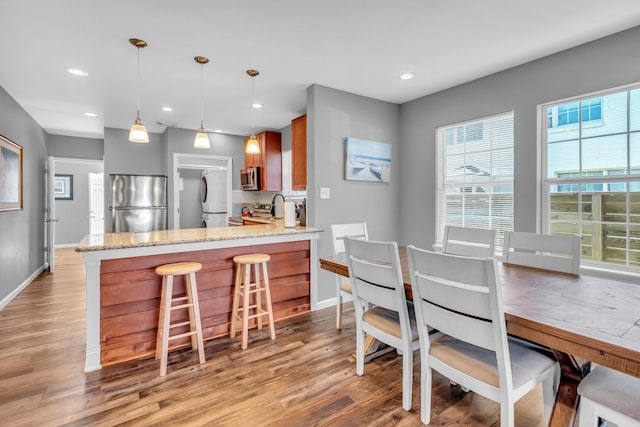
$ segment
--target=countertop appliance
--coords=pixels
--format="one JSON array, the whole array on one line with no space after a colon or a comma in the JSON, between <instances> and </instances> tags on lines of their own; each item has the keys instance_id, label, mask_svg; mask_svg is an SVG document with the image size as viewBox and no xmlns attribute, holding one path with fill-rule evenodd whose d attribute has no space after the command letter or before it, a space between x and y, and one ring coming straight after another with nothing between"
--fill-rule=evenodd
<instances>
[{"instance_id":1,"label":"countertop appliance","mask_svg":"<svg viewBox=\"0 0 640 427\"><path fill-rule=\"evenodd\" d=\"M245 191L258 191L260 188L260 167L250 167L240 170L240 176L241 188Z\"/></svg>"},{"instance_id":2,"label":"countertop appliance","mask_svg":"<svg viewBox=\"0 0 640 427\"><path fill-rule=\"evenodd\" d=\"M272 212L272 204L271 204L257 203L259 204L254 204L252 209L253 215L251 215L255 217L266 218L271 218L273 217Z\"/></svg>"},{"instance_id":3,"label":"countertop appliance","mask_svg":"<svg viewBox=\"0 0 640 427\"><path fill-rule=\"evenodd\" d=\"M157 230L164 230L168 228L167 186L167 177L163 175L146 175L110 174L111 188L111 201L109 209L111 214L113 232L147 232Z\"/></svg>"},{"instance_id":4,"label":"countertop appliance","mask_svg":"<svg viewBox=\"0 0 640 427\"><path fill-rule=\"evenodd\" d=\"M226 167L206 169L202 173L200 188L200 192L202 207L202 226L206 228L227 226L229 214L229 199L228 172Z\"/></svg>"}]
</instances>

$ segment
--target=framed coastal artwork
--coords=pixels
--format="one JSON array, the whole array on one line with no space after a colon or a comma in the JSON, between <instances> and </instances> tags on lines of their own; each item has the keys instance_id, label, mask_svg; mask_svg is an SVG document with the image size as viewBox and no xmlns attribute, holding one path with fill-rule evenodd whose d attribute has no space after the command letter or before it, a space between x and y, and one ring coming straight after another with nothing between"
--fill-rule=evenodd
<instances>
[{"instance_id":1,"label":"framed coastal artwork","mask_svg":"<svg viewBox=\"0 0 640 427\"><path fill-rule=\"evenodd\" d=\"M347 136L346 141L345 180L384 182L390 182L391 170L391 144L360 139Z\"/></svg>"},{"instance_id":2,"label":"framed coastal artwork","mask_svg":"<svg viewBox=\"0 0 640 427\"><path fill-rule=\"evenodd\" d=\"M22 171L23 159L23 148L1 135L0 136L0 211L22 210L23 206L23 175Z\"/></svg>"},{"instance_id":3,"label":"framed coastal artwork","mask_svg":"<svg viewBox=\"0 0 640 427\"><path fill-rule=\"evenodd\" d=\"M67 174L56 174L54 178L53 185L53 190L56 200L73 200L73 175Z\"/></svg>"}]
</instances>

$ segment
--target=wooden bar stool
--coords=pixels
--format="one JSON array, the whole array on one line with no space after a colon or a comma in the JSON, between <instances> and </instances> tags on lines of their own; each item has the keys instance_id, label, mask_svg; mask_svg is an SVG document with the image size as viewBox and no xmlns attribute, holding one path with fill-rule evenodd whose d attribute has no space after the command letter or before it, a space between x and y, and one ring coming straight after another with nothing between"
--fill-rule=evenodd
<instances>
[{"instance_id":1,"label":"wooden bar stool","mask_svg":"<svg viewBox=\"0 0 640 427\"><path fill-rule=\"evenodd\" d=\"M236 274L230 330L230 336L234 337L236 332L237 324L237 320L242 320L242 349L246 349L248 342L248 325L249 319L256 318L258 329L262 329L262 317L268 315L271 339L275 339L275 331L268 275L266 263L270 260L270 256L266 254L247 254L235 256L232 260L236 266ZM251 266L254 265L254 275L255 281L251 283ZM250 304L250 294L256 295L252 304ZM261 281L260 267L262 267L262 279ZM240 303L240 298L242 298L242 307L239 307ZM265 297L265 301L262 300L262 293Z\"/></svg>"},{"instance_id":2,"label":"wooden bar stool","mask_svg":"<svg viewBox=\"0 0 640 427\"><path fill-rule=\"evenodd\" d=\"M165 376L167 371L168 347L169 341L190 336L192 349L198 350L200 364L205 362L203 339L195 275L202 267L201 263L191 262L181 262L162 265L156 268L155 272L162 277L162 290L158 326L155 359L161 359L160 376ZM173 298L173 278L177 275L185 275L186 296ZM171 324L171 311L188 309L188 321ZM190 325L189 332L171 335L171 329L180 327Z\"/></svg>"}]
</instances>

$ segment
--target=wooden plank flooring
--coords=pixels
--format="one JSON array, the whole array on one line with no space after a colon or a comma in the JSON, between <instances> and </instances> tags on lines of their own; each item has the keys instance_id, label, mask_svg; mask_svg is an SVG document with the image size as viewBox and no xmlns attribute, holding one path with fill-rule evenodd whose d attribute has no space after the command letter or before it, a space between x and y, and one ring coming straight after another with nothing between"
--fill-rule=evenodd
<instances>
[{"instance_id":1,"label":"wooden plank flooring","mask_svg":"<svg viewBox=\"0 0 640 427\"><path fill-rule=\"evenodd\" d=\"M419 356L416 352L414 372L413 409L407 413L401 406L401 358L393 352L366 364L364 377L357 377L352 357L355 347L353 310L346 304L342 332L335 329L334 307L276 322L277 339L273 343L266 332L251 330L249 348L242 352L239 339L219 338L205 343L206 363L198 366L196 354L189 349L170 352L167 377L159 378L159 362L149 358L117 364L92 373L83 374L85 309L84 268L81 257L71 249L58 249L56 273L42 275L0 312L0 426L173 425L246 426L420 426ZM435 382L432 409L432 425L499 426L498 405L472 393L464 393L449 384L448 380L434 373ZM519 427L542 426L542 397L539 387L517 404L515 425Z\"/></svg>"}]
</instances>

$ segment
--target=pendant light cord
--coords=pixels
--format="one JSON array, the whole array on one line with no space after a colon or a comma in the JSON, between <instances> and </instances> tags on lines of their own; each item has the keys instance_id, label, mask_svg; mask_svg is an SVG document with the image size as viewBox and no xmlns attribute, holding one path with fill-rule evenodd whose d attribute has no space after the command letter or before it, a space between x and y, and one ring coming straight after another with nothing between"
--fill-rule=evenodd
<instances>
[{"instance_id":1,"label":"pendant light cord","mask_svg":"<svg viewBox=\"0 0 640 427\"><path fill-rule=\"evenodd\" d=\"M254 92L254 82L255 76L251 76L252 82L251 104L251 116L252 124L251 122L252 128L252 132L251 136L255 139L254 122L254 107L253 105L255 101L254 100L255 97Z\"/></svg>"},{"instance_id":2,"label":"pendant light cord","mask_svg":"<svg viewBox=\"0 0 640 427\"><path fill-rule=\"evenodd\" d=\"M140 47L137 47L137 117L141 116L140 115Z\"/></svg>"},{"instance_id":3,"label":"pendant light cord","mask_svg":"<svg viewBox=\"0 0 640 427\"><path fill-rule=\"evenodd\" d=\"M201 123L200 128L203 129L203 106L204 102L203 87L203 64L199 64L201 65Z\"/></svg>"}]
</instances>

